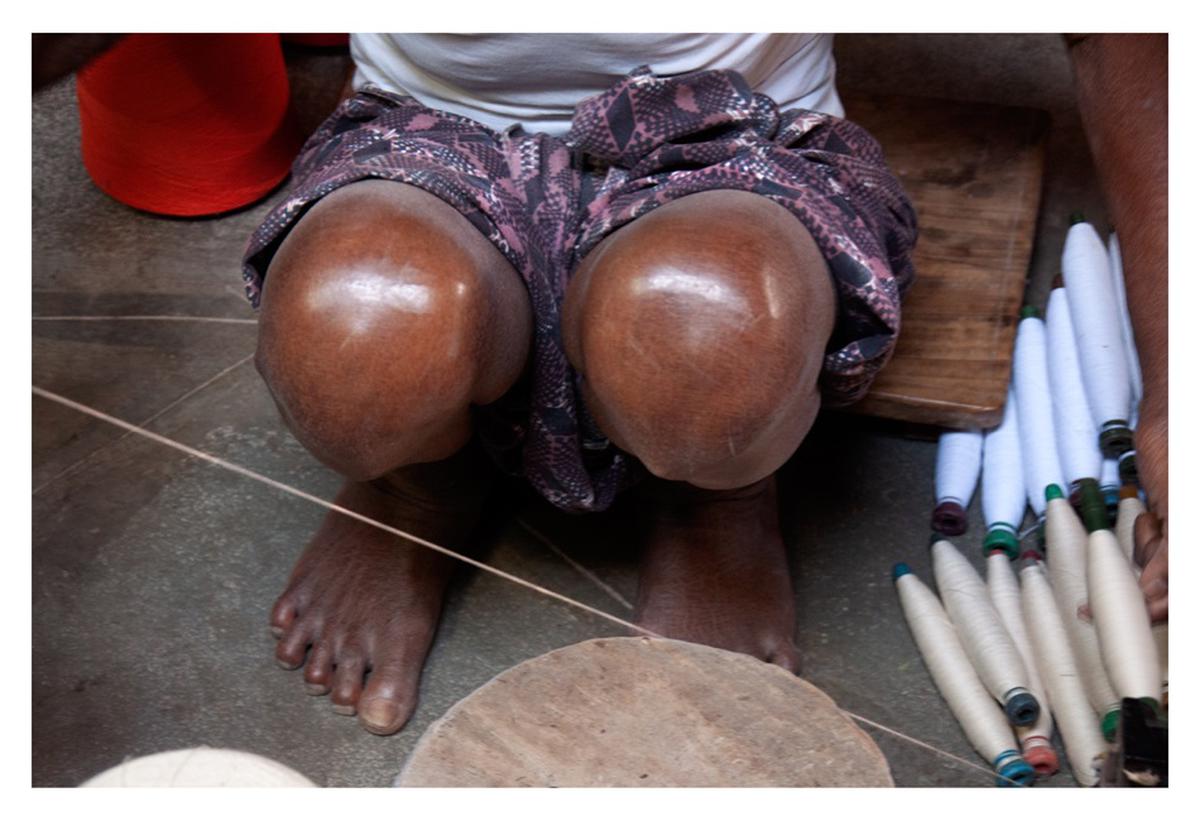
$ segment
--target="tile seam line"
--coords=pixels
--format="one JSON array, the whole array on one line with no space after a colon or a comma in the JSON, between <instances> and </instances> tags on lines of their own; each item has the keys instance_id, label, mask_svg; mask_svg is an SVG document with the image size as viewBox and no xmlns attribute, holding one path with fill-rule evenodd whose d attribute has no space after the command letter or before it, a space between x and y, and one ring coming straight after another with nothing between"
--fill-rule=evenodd
<instances>
[{"instance_id":1,"label":"tile seam line","mask_svg":"<svg viewBox=\"0 0 1200 821\"><path fill-rule=\"evenodd\" d=\"M185 392L140 423L139 427L145 427L169 411L213 384L254 358L252 353L223 369L200 384ZM95 457L123 441L132 431L127 430L115 439L100 446L43 482L30 493L34 497L47 487L58 480L76 472Z\"/></svg>"}]
</instances>

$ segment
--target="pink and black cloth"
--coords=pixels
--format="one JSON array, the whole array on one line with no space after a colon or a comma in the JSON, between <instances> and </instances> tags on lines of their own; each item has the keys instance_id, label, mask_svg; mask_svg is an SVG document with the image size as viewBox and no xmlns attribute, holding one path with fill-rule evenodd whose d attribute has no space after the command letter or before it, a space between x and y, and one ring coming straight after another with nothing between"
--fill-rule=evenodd
<instances>
[{"instance_id":1,"label":"pink and black cloth","mask_svg":"<svg viewBox=\"0 0 1200 821\"><path fill-rule=\"evenodd\" d=\"M613 231L671 200L701 191L728 189L758 193L788 208L808 228L829 265L839 299L839 314L819 382L827 405L844 405L859 400L890 356L900 328L900 300L914 278L911 255L916 239L916 217L910 202L886 164L880 146L865 130L846 120L803 109L780 112L772 100L753 91L736 71L709 71L663 78L642 67L578 106L566 138L524 133L517 126L501 134L468 118L427 108L412 97L369 87L344 102L306 142L294 164L291 191L252 235L242 263L247 295L258 308L264 275L285 234L312 204L335 189L361 179L387 179L420 187L454 206L504 254L526 282L536 322L530 364L525 377L501 401L476 409L476 432L503 469L526 478L550 503L572 511L604 510L639 471L635 460L612 445L589 416L578 388L578 376L566 359L560 332L561 308L569 279L587 253Z\"/></svg>"}]
</instances>

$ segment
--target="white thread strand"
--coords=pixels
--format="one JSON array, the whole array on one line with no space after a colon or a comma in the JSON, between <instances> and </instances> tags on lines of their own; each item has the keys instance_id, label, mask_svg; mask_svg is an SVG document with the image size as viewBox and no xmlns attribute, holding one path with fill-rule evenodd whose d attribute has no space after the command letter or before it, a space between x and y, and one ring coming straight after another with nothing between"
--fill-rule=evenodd
<instances>
[{"instance_id":1,"label":"white thread strand","mask_svg":"<svg viewBox=\"0 0 1200 821\"><path fill-rule=\"evenodd\" d=\"M603 612L577 601L412 535L391 527L245 468L147 430L142 429L90 407L34 386L31 391L37 395L184 453L342 514L452 557L504 579L608 620L637 633L657 638L665 638L648 629ZM964 765L1016 784L1013 780L914 737L850 712L842 711L855 720Z\"/></svg>"},{"instance_id":2,"label":"white thread strand","mask_svg":"<svg viewBox=\"0 0 1200 821\"><path fill-rule=\"evenodd\" d=\"M1040 517L1045 509L1044 488L1050 484L1064 485L1058 457L1046 354L1044 322L1037 317L1028 317L1020 321L1017 334L1014 369L1014 387L1017 400L1022 459L1027 497L1030 505Z\"/></svg>"},{"instance_id":3,"label":"white thread strand","mask_svg":"<svg viewBox=\"0 0 1200 821\"><path fill-rule=\"evenodd\" d=\"M1119 473L1119 464L1117 459L1104 459L1101 465L1099 484L1102 491L1110 491L1119 489L1121 483Z\"/></svg>"},{"instance_id":4,"label":"white thread strand","mask_svg":"<svg viewBox=\"0 0 1200 821\"><path fill-rule=\"evenodd\" d=\"M1006 397L1003 420L1000 425L985 435L983 446L983 513L989 530L999 526L1007 526L1015 536L1024 518L1027 503L1021 457L1021 448L1017 406L1011 386Z\"/></svg>"},{"instance_id":5,"label":"white thread strand","mask_svg":"<svg viewBox=\"0 0 1200 821\"><path fill-rule=\"evenodd\" d=\"M979 677L987 689L1000 704L1005 704L1015 689L1030 691L1030 680L1019 653L992 603L985 584L975 569L950 541L940 540L932 544L931 551L934 576L942 602Z\"/></svg>"},{"instance_id":6,"label":"white thread strand","mask_svg":"<svg viewBox=\"0 0 1200 821\"><path fill-rule=\"evenodd\" d=\"M1098 479L1103 459L1082 378L1074 337L1067 291L1063 288L1056 288L1050 293L1045 319L1049 378L1053 394L1052 404L1053 408L1055 432L1062 471L1065 479L1073 483L1085 478Z\"/></svg>"},{"instance_id":7,"label":"white thread strand","mask_svg":"<svg viewBox=\"0 0 1200 821\"><path fill-rule=\"evenodd\" d=\"M972 665L952 623L933 592L910 571L895 580L903 611L922 657L935 683L972 745L991 764L1009 751L1016 751L1016 741L999 707L988 693Z\"/></svg>"},{"instance_id":8,"label":"white thread strand","mask_svg":"<svg viewBox=\"0 0 1200 821\"><path fill-rule=\"evenodd\" d=\"M1050 703L1035 660L1033 648L1026 629L1022 612L1020 587L1008 556L1001 553L992 553L987 560L987 586L990 599L1002 622L1022 658L1029 680L1029 690L1036 698L1041 708L1038 719L1032 726L1014 728L1024 750L1031 742L1036 746L1046 746L1053 733L1053 721ZM1044 743L1038 744L1031 739L1040 739Z\"/></svg>"},{"instance_id":9,"label":"white thread strand","mask_svg":"<svg viewBox=\"0 0 1200 821\"><path fill-rule=\"evenodd\" d=\"M145 427L155 420L192 396L198 393L254 358L254 354L250 354L234 363L183 394L139 423L138 427ZM34 488L31 495L36 495L48 486L64 476L72 473L101 452L122 441L131 432L127 431L113 441L106 443L44 481L38 487Z\"/></svg>"},{"instance_id":10,"label":"white thread strand","mask_svg":"<svg viewBox=\"0 0 1200 821\"><path fill-rule=\"evenodd\" d=\"M167 321L213 323L228 324L258 324L258 320L253 318L214 317L177 315L48 315L46 316L33 316L32 321L77 322L129 321Z\"/></svg>"},{"instance_id":11,"label":"white thread strand","mask_svg":"<svg viewBox=\"0 0 1200 821\"><path fill-rule=\"evenodd\" d=\"M977 430L965 431L949 431L940 435L938 445L935 476L936 503L955 502L963 509L968 508L978 482L982 463L982 433Z\"/></svg>"},{"instance_id":12,"label":"white thread strand","mask_svg":"<svg viewBox=\"0 0 1200 821\"><path fill-rule=\"evenodd\" d=\"M609 585L585 567L572 558L549 539L518 516L514 521L532 536L582 575L588 579L626 609L630 611L635 610L634 605L622 596L616 589Z\"/></svg>"},{"instance_id":13,"label":"white thread strand","mask_svg":"<svg viewBox=\"0 0 1200 821\"><path fill-rule=\"evenodd\" d=\"M1103 424L1112 420L1128 420L1131 404L1131 381L1122 333L1120 313L1113 289L1108 254L1096 231L1090 224L1082 222L1070 227L1065 241L1062 258L1063 279L1069 294L1069 302L1083 376L1093 420L1098 433Z\"/></svg>"},{"instance_id":14,"label":"white thread strand","mask_svg":"<svg viewBox=\"0 0 1200 821\"><path fill-rule=\"evenodd\" d=\"M1157 701L1161 696L1161 671L1145 599L1113 533L1105 528L1090 532L1088 539L1088 578L1089 602L1100 645L1101 653L1110 680L1120 698L1151 698Z\"/></svg>"},{"instance_id":15,"label":"white thread strand","mask_svg":"<svg viewBox=\"0 0 1200 821\"><path fill-rule=\"evenodd\" d=\"M1070 640L1077 666L1093 709L1102 716L1119 707L1119 700L1108 679L1101 655L1094 625L1078 616L1078 609L1088 603L1087 574L1087 532L1066 499L1058 498L1048 501L1045 531L1047 569L1059 616Z\"/></svg>"},{"instance_id":16,"label":"white thread strand","mask_svg":"<svg viewBox=\"0 0 1200 821\"><path fill-rule=\"evenodd\" d=\"M615 623L638 634L661 638L659 634L553 591L401 530L371 519L361 514L270 478L254 471L136 426L46 390L33 386L33 394L94 417L202 460L219 466L325 508L451 557L502 578Z\"/></svg>"},{"instance_id":17,"label":"white thread strand","mask_svg":"<svg viewBox=\"0 0 1200 821\"><path fill-rule=\"evenodd\" d=\"M1108 750L1077 669L1070 641L1057 611L1053 593L1042 569L1037 563L1030 561L1020 571L1020 579L1023 615L1034 653L1067 754L1075 780L1083 786L1092 786L1098 783L1102 766Z\"/></svg>"},{"instance_id":18,"label":"white thread strand","mask_svg":"<svg viewBox=\"0 0 1200 821\"><path fill-rule=\"evenodd\" d=\"M1135 410L1140 402L1142 394L1142 377L1139 358L1128 307L1124 278L1122 256L1117 234L1113 232L1109 237L1108 250L1110 273L1122 323L1122 334L1129 371L1132 396L1131 405Z\"/></svg>"}]
</instances>

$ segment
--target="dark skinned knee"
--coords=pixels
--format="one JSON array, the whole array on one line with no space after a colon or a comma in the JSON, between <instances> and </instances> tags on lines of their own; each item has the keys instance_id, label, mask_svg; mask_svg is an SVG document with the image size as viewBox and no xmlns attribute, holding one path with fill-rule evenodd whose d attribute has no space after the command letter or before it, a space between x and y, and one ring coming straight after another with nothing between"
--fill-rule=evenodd
<instances>
[{"instance_id":1,"label":"dark skinned knee","mask_svg":"<svg viewBox=\"0 0 1200 821\"><path fill-rule=\"evenodd\" d=\"M446 459L471 437L470 404L494 402L515 382L525 364L531 331L530 309L521 279L502 256L458 213L426 192L394 183L373 181L346 186L321 200L291 231L274 258L266 278L256 363L290 429L317 458L352 480L372 479L402 465Z\"/></svg>"},{"instance_id":2,"label":"dark skinned knee","mask_svg":"<svg viewBox=\"0 0 1200 821\"><path fill-rule=\"evenodd\" d=\"M617 445L638 457L654 475L713 489L742 487L770 475L790 456L810 428L820 404L817 380L834 322L836 301L827 267L811 236L790 212L765 198L744 192L718 191L692 195L665 205L616 232L588 255L569 287L562 326L569 359L583 375L585 400L603 430Z\"/></svg>"}]
</instances>

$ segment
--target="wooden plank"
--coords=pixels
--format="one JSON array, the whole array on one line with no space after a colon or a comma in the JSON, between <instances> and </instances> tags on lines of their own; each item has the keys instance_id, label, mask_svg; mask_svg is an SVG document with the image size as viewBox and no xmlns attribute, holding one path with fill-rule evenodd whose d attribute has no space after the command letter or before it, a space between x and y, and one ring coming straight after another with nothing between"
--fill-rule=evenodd
<instances>
[{"instance_id":1,"label":"wooden plank","mask_svg":"<svg viewBox=\"0 0 1200 821\"><path fill-rule=\"evenodd\" d=\"M892 361L879 375L868 395L849 410L858 413L945 427L987 427L1000 422L1011 369L1013 343L1033 245L1041 187L1048 116L1038 110L914 97L847 95L843 95L848 117L871 132L884 148L887 160L915 204L920 232L914 256L917 278L904 303L901 333Z\"/></svg>"}]
</instances>

